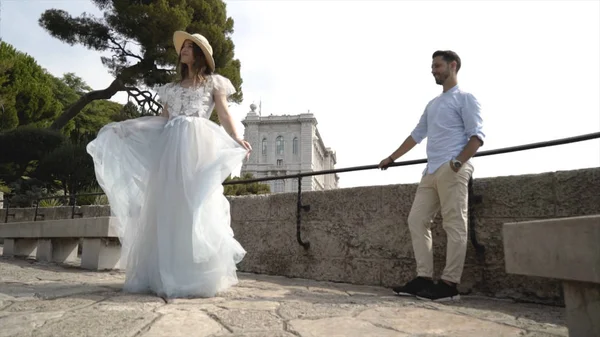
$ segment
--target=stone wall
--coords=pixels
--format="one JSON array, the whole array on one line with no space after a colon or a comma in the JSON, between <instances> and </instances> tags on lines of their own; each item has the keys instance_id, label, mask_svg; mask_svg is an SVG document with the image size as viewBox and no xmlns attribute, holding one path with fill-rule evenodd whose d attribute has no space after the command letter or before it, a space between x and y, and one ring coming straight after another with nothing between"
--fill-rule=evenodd
<instances>
[{"instance_id":1,"label":"stone wall","mask_svg":"<svg viewBox=\"0 0 600 337\"><path fill-rule=\"evenodd\" d=\"M303 203L311 207L310 211L302 213L302 238L312 244L306 251L296 240L296 193L290 193L261 196L231 197L232 226L236 236L248 253L239 266L241 271L361 284L389 286L405 282L415 276L415 266L410 237L406 221L417 185L412 184L364 187L303 193ZM539 278L506 274L504 265L502 235L502 223L540 219L600 214L600 168L580 170L530 175L478 179L474 180L474 193L483 196L483 202L474 208L477 239L486 249L484 256L477 256L469 240L467 258L460 291L563 305L562 293L559 281ZM438 216L433 227L436 274L440 274L445 262L445 234ZM40 209L47 219L70 218L70 207ZM77 209L87 216L102 216L110 214L107 206L84 206ZM10 209L16 215L8 221L25 221L33 219L33 209ZM3 209L0 213L0 222L4 220Z\"/></svg>"},{"instance_id":2,"label":"stone wall","mask_svg":"<svg viewBox=\"0 0 600 337\"><path fill-rule=\"evenodd\" d=\"M303 193L303 203L312 207L302 215L302 238L312 244L307 251L296 241L296 194L232 198L232 225L238 239L249 252L239 267L243 271L364 284L390 286L405 282L415 276L415 266L407 220L417 184L364 187ZM507 274L505 270L502 237L502 223L510 222L581 215L600 214L600 168L572 171L474 180L474 193L483 196L483 203L475 206L477 240L487 249L483 257L477 256L470 242L460 291L548 303L563 304L562 293L559 281ZM445 262L445 234L438 216L433 227L436 274L440 274Z\"/></svg>"}]
</instances>

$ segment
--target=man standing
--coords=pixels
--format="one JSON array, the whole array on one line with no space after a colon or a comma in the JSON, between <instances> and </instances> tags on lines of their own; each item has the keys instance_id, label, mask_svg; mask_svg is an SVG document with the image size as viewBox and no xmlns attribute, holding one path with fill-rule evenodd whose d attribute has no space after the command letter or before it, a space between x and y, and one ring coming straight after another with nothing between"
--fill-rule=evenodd
<instances>
[{"instance_id":1,"label":"man standing","mask_svg":"<svg viewBox=\"0 0 600 337\"><path fill-rule=\"evenodd\" d=\"M454 51L436 51L432 57L432 72L437 84L443 86L443 92L428 103L417 125L396 151L380 162L379 167L384 170L397 159L401 157L427 137L427 166L418 187L408 220L417 268L417 277L403 286L393 287L394 292L404 295L412 295L422 298L438 301L460 299L456 286L460 281L464 266L467 246L468 192L468 182L473 172L473 167L469 160L484 143L480 105L473 95L460 89L457 83L457 74L461 66L461 60ZM431 229L431 220L440 209L443 220L443 227L447 235L446 264L440 282L433 283L433 259Z\"/></svg>"}]
</instances>

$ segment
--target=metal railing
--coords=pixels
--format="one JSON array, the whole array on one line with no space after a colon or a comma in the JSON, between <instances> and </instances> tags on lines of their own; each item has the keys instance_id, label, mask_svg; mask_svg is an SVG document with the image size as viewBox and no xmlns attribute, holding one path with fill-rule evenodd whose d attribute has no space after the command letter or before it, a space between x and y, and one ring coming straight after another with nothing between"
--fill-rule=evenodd
<instances>
[{"instance_id":1,"label":"metal railing","mask_svg":"<svg viewBox=\"0 0 600 337\"><path fill-rule=\"evenodd\" d=\"M298 183L297 210L297 226L296 230L297 242L305 248L310 248L310 242L303 241L301 235L301 227L302 211L310 211L310 205L302 205L301 183L302 177L307 177L319 175L331 174L374 169L379 169L379 165L365 165L339 169L315 171L283 176L276 176L226 182L223 185L261 182L274 180L287 179L297 179ZM491 150L476 153L473 157L480 157L528 150L546 147L562 145L596 139L600 139L600 132L553 140ZM478 253L483 253L485 250L483 246L477 242L475 227L475 220L473 216L473 212L469 212L469 227L470 239L474 247ZM483 202L482 195L473 195L472 182L472 177L469 182L469 210L472 210L474 205ZM393 163L387 167L407 166L427 163L427 159L421 159L417 160L411 160Z\"/></svg>"},{"instance_id":2,"label":"metal railing","mask_svg":"<svg viewBox=\"0 0 600 337\"><path fill-rule=\"evenodd\" d=\"M83 213L81 212L77 213L75 212L77 205L77 197L94 196L100 196L106 194L103 192L97 192L93 193L84 193L65 195L59 195L43 197L36 198L34 199L35 209L34 214L33 221L37 221L39 217L44 218L45 214L39 214L40 201L43 200L62 199L66 199L70 201L69 206L71 209L71 219L73 219L77 216L82 217ZM0 199L0 202L6 203L5 210L4 222L7 223L9 217L15 217L15 213L10 213L10 198L5 195L5 199Z\"/></svg>"},{"instance_id":3,"label":"metal railing","mask_svg":"<svg viewBox=\"0 0 600 337\"><path fill-rule=\"evenodd\" d=\"M298 185L297 195L296 226L296 235L298 243L307 249L310 247L310 242L303 240L301 234L302 212L308 212L311 206L302 204L302 178L320 175L332 174L375 169L379 169L379 165L366 165L337 169L306 172L289 175L258 178L242 180L234 180L222 183L226 185L245 184L259 182L288 179L297 179ZM522 151L546 147L563 145L595 139L600 139L600 132L596 132L577 136L559 139L491 150L478 152L473 157L479 157L509 153ZM485 247L478 243L475 230L475 218L473 214L473 205L483 202L483 196L474 194L472 185L474 180L471 178L468 185L469 191L469 234L471 242L478 253L485 253ZM71 218L75 218L75 215L82 216L82 213L75 213L76 204L76 199L83 196L104 195L101 191L100 193L86 193L60 196L37 198L36 201L34 221L38 218L39 201L46 199L71 198ZM392 167L407 166L427 163L427 159L418 159L392 163L387 167ZM5 198L6 205L5 222L8 222L8 217L15 214L9 214L10 198Z\"/></svg>"}]
</instances>

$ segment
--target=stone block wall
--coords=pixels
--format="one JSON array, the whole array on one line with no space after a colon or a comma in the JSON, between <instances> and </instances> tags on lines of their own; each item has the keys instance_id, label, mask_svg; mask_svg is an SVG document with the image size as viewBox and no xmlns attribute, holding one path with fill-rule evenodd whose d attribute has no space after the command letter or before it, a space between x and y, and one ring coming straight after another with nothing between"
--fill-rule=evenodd
<instances>
[{"instance_id":1,"label":"stone block wall","mask_svg":"<svg viewBox=\"0 0 600 337\"><path fill-rule=\"evenodd\" d=\"M302 214L302 239L311 243L310 249L304 249L296 240L296 193L289 193L260 196L230 197L232 226L237 238L248 252L239 266L240 271L361 284L389 286L405 282L415 276L415 266L407 220L417 184L404 185L372 186L303 193L303 204L310 205L311 210ZM477 255L469 240L466 263L460 291L563 305L562 292L559 281L518 275L510 275L505 272L502 236L502 223L518 221L600 214L600 167L579 170L529 175L475 179L473 188L475 194L483 196L483 202L474 208L477 241L485 247L485 255ZM441 217L437 217L433 226L434 251L436 272L439 277L445 262L445 235L441 223ZM70 218L70 207L40 208L46 219ZM108 206L83 206L76 209L86 216L105 216L110 214ZM15 214L8 222L33 220L34 209L10 209ZM0 211L0 223L4 221L5 209Z\"/></svg>"},{"instance_id":2,"label":"stone block wall","mask_svg":"<svg viewBox=\"0 0 600 337\"><path fill-rule=\"evenodd\" d=\"M243 271L363 284L387 286L403 283L415 276L415 265L407 219L416 190L417 184L403 185L375 186L303 193L303 203L311 206L311 210L302 214L302 238L312 245L306 250L296 240L296 194L290 194L232 198L232 226L238 239L248 252L240 267ZM485 247L485 255L477 255L469 240L466 264L460 289L464 292L558 304L564 303L559 281L507 274L505 270L502 237L502 224L509 222L582 215L600 214L600 168L572 171L474 180L474 193L483 196L483 203L476 206L474 210L476 220L475 227L478 242ZM445 234L441 224L441 218L437 216L433 228L434 252L436 276L440 275L445 263Z\"/></svg>"}]
</instances>

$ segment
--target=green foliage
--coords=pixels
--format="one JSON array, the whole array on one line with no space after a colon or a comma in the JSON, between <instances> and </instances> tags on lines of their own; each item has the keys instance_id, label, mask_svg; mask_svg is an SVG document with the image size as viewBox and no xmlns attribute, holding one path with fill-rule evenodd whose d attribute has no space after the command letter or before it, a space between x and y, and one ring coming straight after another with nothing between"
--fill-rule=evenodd
<instances>
[{"instance_id":1,"label":"green foliage","mask_svg":"<svg viewBox=\"0 0 600 337\"><path fill-rule=\"evenodd\" d=\"M0 102L2 106L0 110L0 131L13 129L19 126L31 124L46 127L60 112L62 107L54 96L52 76L47 73L32 57L18 51L7 43L0 41Z\"/></svg>"},{"instance_id":2,"label":"green foliage","mask_svg":"<svg viewBox=\"0 0 600 337\"><path fill-rule=\"evenodd\" d=\"M234 196L246 195L255 194L266 194L270 193L270 186L267 184L263 184L256 182L254 183L244 184L224 185L224 194ZM242 177L233 177L235 178L227 177L225 182L234 181L254 179L253 175L249 173L245 173Z\"/></svg>"},{"instance_id":3,"label":"green foliage","mask_svg":"<svg viewBox=\"0 0 600 337\"><path fill-rule=\"evenodd\" d=\"M52 199L45 199L39 200L38 206L41 207L56 207L63 206L64 204L64 198L54 198Z\"/></svg>"},{"instance_id":4,"label":"green foliage","mask_svg":"<svg viewBox=\"0 0 600 337\"><path fill-rule=\"evenodd\" d=\"M83 79L77 76L73 73L65 73L62 78L61 81L71 89L78 95L82 95L92 90L92 88L87 85ZM75 102L72 100L71 104Z\"/></svg>"},{"instance_id":5,"label":"green foliage","mask_svg":"<svg viewBox=\"0 0 600 337\"><path fill-rule=\"evenodd\" d=\"M47 73L29 56L18 51L1 41L0 51L0 137L0 177L3 181L0 185L0 191L13 193L11 200L13 206L31 206L35 199L55 192L56 188L71 190L80 189L82 185L95 184L95 178L91 159L85 151L85 145L73 146L66 142L86 144L95 136L100 128L111 121L114 115L118 115L124 107L120 104L103 100L95 101L87 106L77 118L71 120L62 132L44 128L65 108L75 103L80 97L91 89L82 79L72 73L67 73L61 78L57 78Z\"/></svg>"},{"instance_id":6,"label":"green foliage","mask_svg":"<svg viewBox=\"0 0 600 337\"><path fill-rule=\"evenodd\" d=\"M13 129L19 126L29 125L39 127L47 127L58 114L72 105L91 89L81 78L72 73L65 73L61 79L45 72L36 62L33 58L15 50L12 46L2 42L0 49L0 104L0 131ZM121 104L105 100L99 100L88 104L76 118L68 123L63 131L73 142L87 142L96 135L98 130L104 125L112 121L112 117L120 112L122 108Z\"/></svg>"},{"instance_id":7,"label":"green foliage","mask_svg":"<svg viewBox=\"0 0 600 337\"><path fill-rule=\"evenodd\" d=\"M87 105L73 120L69 121L65 130L70 130L70 140L74 143L87 143L94 139L101 128L105 125L113 121L115 116L120 115L124 106L118 103L106 100L97 100Z\"/></svg>"},{"instance_id":8,"label":"green foliage","mask_svg":"<svg viewBox=\"0 0 600 337\"><path fill-rule=\"evenodd\" d=\"M86 153L86 144L73 144L66 142L45 156L39 161L38 166L35 172L35 177L46 182L54 181L56 186L60 188L67 194L72 194L77 193L96 183L93 162L92 158Z\"/></svg>"},{"instance_id":9,"label":"green foliage","mask_svg":"<svg viewBox=\"0 0 600 337\"><path fill-rule=\"evenodd\" d=\"M3 180L0 180L0 192L7 194L11 193L11 191L10 187L7 186Z\"/></svg>"},{"instance_id":10,"label":"green foliage","mask_svg":"<svg viewBox=\"0 0 600 337\"><path fill-rule=\"evenodd\" d=\"M241 87L240 61L234 58L234 46L231 36L234 24L232 19L227 16L225 3L221 0L92 0L104 12L102 18L84 14L78 17L73 17L65 10L51 9L44 12L39 19L39 24L54 37L70 45L79 44L98 51L112 53L111 57L102 57L102 62L116 78L107 89L87 93L80 100L80 104L74 105L52 124L54 128L63 128L67 121L75 117L86 104L97 99L108 99L119 91L125 91L132 87L152 87L172 81L175 77L174 71L177 61L177 55L172 42L173 31L180 30L202 34L209 40L213 48L217 72L229 78L238 92L231 97L232 101L239 103L244 99Z\"/></svg>"},{"instance_id":11,"label":"green foliage","mask_svg":"<svg viewBox=\"0 0 600 337\"><path fill-rule=\"evenodd\" d=\"M96 100L87 105L74 119L70 120L62 131L66 134L73 143L86 143L92 140L97 134L100 128L113 121L113 117L120 114L124 105L107 100ZM53 77L54 89L55 94L60 103L65 107L69 107L79 100L81 96L92 90L84 80L72 73L65 73L62 78L57 78Z\"/></svg>"},{"instance_id":12,"label":"green foliage","mask_svg":"<svg viewBox=\"0 0 600 337\"><path fill-rule=\"evenodd\" d=\"M1 165L0 172L2 178L9 183L32 171L35 166L33 162L40 159L65 141L65 137L60 132L47 129L41 129L31 125L0 133L0 165Z\"/></svg>"},{"instance_id":13,"label":"green foliage","mask_svg":"<svg viewBox=\"0 0 600 337\"><path fill-rule=\"evenodd\" d=\"M37 198L62 191L78 191L87 186L96 184L91 157L85 152L85 145L96 136L100 128L122 115L125 107L118 103L105 100L96 100L86 106L76 118L70 120L62 132L44 128L50 121L27 119L28 114L13 113L17 110L16 104L18 96L14 91L21 87L19 76L15 82L13 75L19 74L17 64L28 64L34 68L35 61L30 57L18 52L3 42L1 48L3 58L0 58L0 100L6 113L0 116L0 120L15 120L16 127L0 131L0 177L4 182L0 183L0 191L7 192L12 191L15 195L12 201L14 206L30 206ZM47 74L40 68L31 70L30 73L45 77L46 82L39 81L40 85L28 91L29 97L39 97L35 90L50 92L55 103L61 110L72 105L92 89L81 78L72 73L66 73L60 78ZM126 109L137 111L137 106L131 102ZM125 118L135 118L140 114L132 113ZM94 197L94 202L102 202L101 198ZM23 63L19 58L27 59ZM32 78L22 77L28 81Z\"/></svg>"},{"instance_id":14,"label":"green foliage","mask_svg":"<svg viewBox=\"0 0 600 337\"><path fill-rule=\"evenodd\" d=\"M77 205L108 205L108 198L104 195L83 195L77 197ZM83 194L90 193L90 194L95 193L103 193L103 190L97 186L92 187L88 187L77 193Z\"/></svg>"},{"instance_id":15,"label":"green foliage","mask_svg":"<svg viewBox=\"0 0 600 337\"><path fill-rule=\"evenodd\" d=\"M68 75L66 73L63 78L59 78L52 76L52 87L54 94L56 98L60 103L62 105L63 109L68 107L77 101L82 93L79 93L67 84L64 77Z\"/></svg>"},{"instance_id":16,"label":"green foliage","mask_svg":"<svg viewBox=\"0 0 600 337\"><path fill-rule=\"evenodd\" d=\"M4 52L5 47L3 42L0 42L0 115L0 131L4 129L10 129L18 125L18 118L15 111L8 111L8 106L14 106L15 96L12 91L8 87L10 78L9 77L9 72L14 66L15 61L14 58L7 57Z\"/></svg>"},{"instance_id":17,"label":"green foliage","mask_svg":"<svg viewBox=\"0 0 600 337\"><path fill-rule=\"evenodd\" d=\"M9 184L12 194L10 198L10 203L11 207L32 207L37 199L43 197L48 196L49 192L46 188L42 187L43 183L38 180L27 177L22 177Z\"/></svg>"},{"instance_id":18,"label":"green foliage","mask_svg":"<svg viewBox=\"0 0 600 337\"><path fill-rule=\"evenodd\" d=\"M52 130L38 128L34 126L24 126L8 131L0 133L0 159L0 163L7 163L14 162L18 164L40 159L46 154L62 143L66 138L59 132Z\"/></svg>"},{"instance_id":19,"label":"green foliage","mask_svg":"<svg viewBox=\"0 0 600 337\"><path fill-rule=\"evenodd\" d=\"M140 117L150 115L150 113L142 110L139 106L134 103L130 101L125 104L120 110L119 112L111 117L112 121L121 121Z\"/></svg>"}]
</instances>

